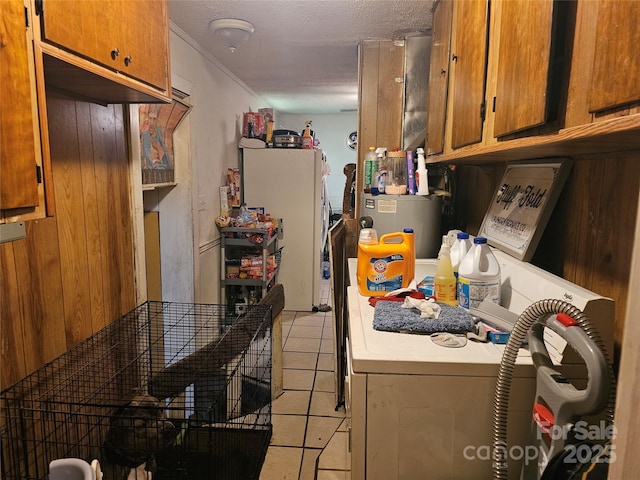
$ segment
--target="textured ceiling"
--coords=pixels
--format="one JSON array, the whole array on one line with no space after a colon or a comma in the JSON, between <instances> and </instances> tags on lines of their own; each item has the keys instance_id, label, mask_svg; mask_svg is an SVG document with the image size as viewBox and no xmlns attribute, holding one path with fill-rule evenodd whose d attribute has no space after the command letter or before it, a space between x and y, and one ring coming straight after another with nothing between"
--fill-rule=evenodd
<instances>
[{"instance_id":1,"label":"textured ceiling","mask_svg":"<svg viewBox=\"0 0 640 480\"><path fill-rule=\"evenodd\" d=\"M413 34L426 33L431 29L431 14L432 0L169 0L170 20L216 58L223 65L282 114L330 114L357 109L358 59L357 45L364 40L393 40ZM247 44L232 52L218 41L209 29L210 21L221 18L237 18L251 22L256 28Z\"/></svg>"}]
</instances>

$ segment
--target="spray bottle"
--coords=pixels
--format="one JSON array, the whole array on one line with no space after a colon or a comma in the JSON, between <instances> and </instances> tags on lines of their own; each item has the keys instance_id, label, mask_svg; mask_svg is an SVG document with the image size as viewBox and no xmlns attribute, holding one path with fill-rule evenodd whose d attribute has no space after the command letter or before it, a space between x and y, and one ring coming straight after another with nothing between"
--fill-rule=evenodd
<instances>
[{"instance_id":1,"label":"spray bottle","mask_svg":"<svg viewBox=\"0 0 640 480\"><path fill-rule=\"evenodd\" d=\"M456 278L453 269L450 256L450 247L448 238L446 235L442 237L442 245L438 256L437 269L434 281L434 291L437 301L455 306L459 305L456 299Z\"/></svg>"},{"instance_id":2,"label":"spray bottle","mask_svg":"<svg viewBox=\"0 0 640 480\"><path fill-rule=\"evenodd\" d=\"M426 161L424 155L424 148L417 148L418 160L418 168L416 174L417 191L416 195L429 195L428 172L426 166Z\"/></svg>"}]
</instances>

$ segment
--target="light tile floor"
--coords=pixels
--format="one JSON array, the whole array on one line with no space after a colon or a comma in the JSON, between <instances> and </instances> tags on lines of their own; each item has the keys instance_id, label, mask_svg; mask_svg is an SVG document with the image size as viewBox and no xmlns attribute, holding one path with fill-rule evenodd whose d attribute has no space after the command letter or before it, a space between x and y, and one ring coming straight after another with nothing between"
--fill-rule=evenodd
<instances>
[{"instance_id":1,"label":"light tile floor","mask_svg":"<svg viewBox=\"0 0 640 480\"><path fill-rule=\"evenodd\" d=\"M347 434L344 405L335 409L334 378L334 350L332 312L305 312L283 311L283 394L272 402L272 415L273 433L259 480L350 480L350 455L347 449ZM329 281L323 281L321 288L321 303L331 304Z\"/></svg>"}]
</instances>

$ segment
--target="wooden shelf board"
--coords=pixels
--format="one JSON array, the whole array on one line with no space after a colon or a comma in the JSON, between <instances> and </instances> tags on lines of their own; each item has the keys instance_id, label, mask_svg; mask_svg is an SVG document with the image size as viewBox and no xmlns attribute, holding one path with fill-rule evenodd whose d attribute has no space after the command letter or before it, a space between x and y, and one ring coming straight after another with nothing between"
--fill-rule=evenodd
<instances>
[{"instance_id":1,"label":"wooden shelf board","mask_svg":"<svg viewBox=\"0 0 640 480\"><path fill-rule=\"evenodd\" d=\"M576 155L598 153L616 152L640 148L640 114L634 114L599 122L563 129L554 134L538 135L529 137L503 141L489 145L474 145L458 149L452 152L427 157L427 163L488 163L506 161Z\"/></svg>"}]
</instances>

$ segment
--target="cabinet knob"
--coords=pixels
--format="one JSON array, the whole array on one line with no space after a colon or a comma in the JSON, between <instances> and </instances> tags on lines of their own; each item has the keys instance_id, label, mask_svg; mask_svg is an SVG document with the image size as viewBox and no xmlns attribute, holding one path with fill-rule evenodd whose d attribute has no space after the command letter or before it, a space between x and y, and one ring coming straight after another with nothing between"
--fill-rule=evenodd
<instances>
[{"instance_id":1,"label":"cabinet knob","mask_svg":"<svg viewBox=\"0 0 640 480\"><path fill-rule=\"evenodd\" d=\"M458 58L459 57L455 54L452 55L452 60L455 62L457 62Z\"/></svg>"},{"instance_id":2,"label":"cabinet knob","mask_svg":"<svg viewBox=\"0 0 640 480\"><path fill-rule=\"evenodd\" d=\"M125 56L124 62L125 66L129 66L132 62L133 60L131 56L127 56L126 58Z\"/></svg>"},{"instance_id":3,"label":"cabinet knob","mask_svg":"<svg viewBox=\"0 0 640 480\"><path fill-rule=\"evenodd\" d=\"M111 51L111 57L114 61L119 55L119 49L115 48Z\"/></svg>"},{"instance_id":4,"label":"cabinet knob","mask_svg":"<svg viewBox=\"0 0 640 480\"><path fill-rule=\"evenodd\" d=\"M446 70L445 69L441 69L441 73L440 71L441 76L444 76L446 74Z\"/></svg>"}]
</instances>

